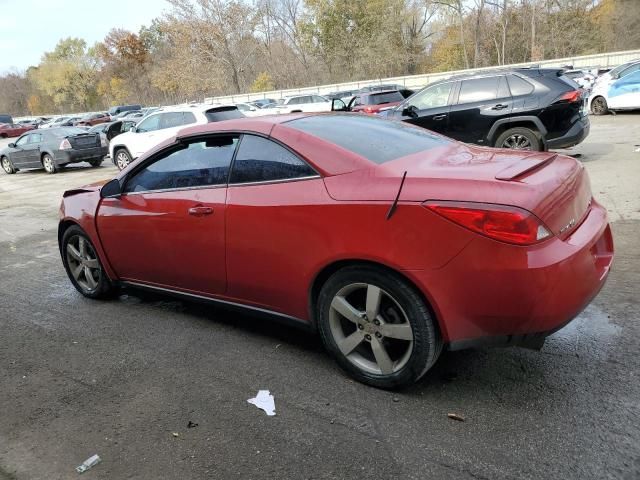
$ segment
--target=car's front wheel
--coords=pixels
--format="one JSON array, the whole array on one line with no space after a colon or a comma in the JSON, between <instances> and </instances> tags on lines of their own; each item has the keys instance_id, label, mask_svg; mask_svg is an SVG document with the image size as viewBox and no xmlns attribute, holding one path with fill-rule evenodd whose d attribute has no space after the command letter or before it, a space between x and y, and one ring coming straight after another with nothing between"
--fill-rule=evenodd
<instances>
[{"instance_id":1,"label":"car's front wheel","mask_svg":"<svg viewBox=\"0 0 640 480\"><path fill-rule=\"evenodd\" d=\"M42 164L45 170L48 174L52 174L56 173L58 169L53 159L49 154L45 154L42 158Z\"/></svg>"},{"instance_id":2,"label":"car's front wheel","mask_svg":"<svg viewBox=\"0 0 640 480\"><path fill-rule=\"evenodd\" d=\"M442 349L442 341L434 321L425 302L415 289L401 276L375 267L362 265L344 268L333 274L322 287L317 302L317 315L318 325L324 345L345 371L358 381L381 388L399 388L413 383L423 376L436 361Z\"/></svg>"},{"instance_id":3,"label":"car's front wheel","mask_svg":"<svg viewBox=\"0 0 640 480\"><path fill-rule=\"evenodd\" d=\"M16 170L11 162L8 157L4 156L0 159L0 162L4 171L8 174L12 174L16 173Z\"/></svg>"},{"instance_id":4,"label":"car's front wheel","mask_svg":"<svg viewBox=\"0 0 640 480\"><path fill-rule=\"evenodd\" d=\"M114 153L115 157L115 163L118 169L122 170L128 166L131 163L132 159L126 149L120 148Z\"/></svg>"},{"instance_id":5,"label":"car's front wheel","mask_svg":"<svg viewBox=\"0 0 640 480\"><path fill-rule=\"evenodd\" d=\"M75 225L68 228L63 235L61 247L64 267L74 287L83 295L90 298L107 298L114 291L114 287L104 270L96 251L90 239L80 227Z\"/></svg>"},{"instance_id":6,"label":"car's front wheel","mask_svg":"<svg viewBox=\"0 0 640 480\"><path fill-rule=\"evenodd\" d=\"M99 159L92 160L88 162L93 168L101 166L103 159L101 158Z\"/></svg>"},{"instance_id":7,"label":"car's front wheel","mask_svg":"<svg viewBox=\"0 0 640 480\"><path fill-rule=\"evenodd\" d=\"M542 143L537 134L531 129L523 127L517 127L506 130L498 137L495 143L495 147L500 148L504 148L521 150L541 151Z\"/></svg>"},{"instance_id":8,"label":"car's front wheel","mask_svg":"<svg viewBox=\"0 0 640 480\"><path fill-rule=\"evenodd\" d=\"M608 114L609 110L607 102L605 98L601 96L596 96L592 101L591 106L591 110L594 115L603 115Z\"/></svg>"}]
</instances>

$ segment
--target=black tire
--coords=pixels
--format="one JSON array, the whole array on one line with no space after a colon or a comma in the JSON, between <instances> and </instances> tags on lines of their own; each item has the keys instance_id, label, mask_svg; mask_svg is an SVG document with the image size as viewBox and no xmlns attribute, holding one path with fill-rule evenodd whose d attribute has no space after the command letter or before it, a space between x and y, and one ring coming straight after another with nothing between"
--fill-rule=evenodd
<instances>
[{"instance_id":1,"label":"black tire","mask_svg":"<svg viewBox=\"0 0 640 480\"><path fill-rule=\"evenodd\" d=\"M4 156L0 158L0 163L5 173L10 174L15 174L17 170L15 168L8 157Z\"/></svg>"},{"instance_id":2,"label":"black tire","mask_svg":"<svg viewBox=\"0 0 640 480\"><path fill-rule=\"evenodd\" d=\"M132 161L131 155L129 153L125 148L119 148L114 151L114 160L113 158L114 163L119 170L122 170L128 166Z\"/></svg>"},{"instance_id":3,"label":"black tire","mask_svg":"<svg viewBox=\"0 0 640 480\"><path fill-rule=\"evenodd\" d=\"M50 154L45 153L42 157L42 163L43 167L48 174L53 174L57 173L58 169L58 167L55 162L53 158Z\"/></svg>"},{"instance_id":4,"label":"black tire","mask_svg":"<svg viewBox=\"0 0 640 480\"><path fill-rule=\"evenodd\" d=\"M86 297L94 299L99 299L110 298L115 291L115 287L107 275L96 252L92 242L83 230L78 226L75 225L68 228L63 235L62 240L61 248L63 264L69 278L74 286L80 293ZM86 261L86 268L69 250L69 244L82 255L82 249L76 246L76 240L82 239L85 243ZM77 279L72 270L81 268L80 277ZM96 268L87 266L96 264ZM89 267L90 273L85 269ZM88 275L91 275L91 282ZM96 286L91 286L93 282Z\"/></svg>"},{"instance_id":5,"label":"black tire","mask_svg":"<svg viewBox=\"0 0 640 480\"><path fill-rule=\"evenodd\" d=\"M103 162L103 159L102 158L98 159L92 160L88 162L91 166L95 168L100 167Z\"/></svg>"},{"instance_id":6,"label":"black tire","mask_svg":"<svg viewBox=\"0 0 640 480\"><path fill-rule=\"evenodd\" d=\"M591 105L591 112L595 115L604 115L610 112L609 110L607 102L605 98L601 96L597 96L592 100Z\"/></svg>"},{"instance_id":7,"label":"black tire","mask_svg":"<svg viewBox=\"0 0 640 480\"><path fill-rule=\"evenodd\" d=\"M375 387L387 389L396 389L415 383L429 370L436 361L441 352L443 344L437 327L429 309L422 298L412 285L399 275L373 266L363 265L346 267L333 274L322 287L317 300L316 315L319 331L325 347L343 369L356 380ZM364 294L356 289L352 295L368 296L368 287L379 288L383 295L377 319L383 319L383 327L394 323L409 324L413 343L381 334L372 323L367 318L361 308L354 307L368 324L358 326L340 315L332 306L335 298L349 299L346 295L342 297L338 294L357 285L366 285ZM382 373L382 368L377 372L372 371L372 366L381 365L374 353L374 342L385 345L384 351L392 361L391 373ZM348 354L344 354L338 345L358 333L369 340L362 340ZM336 335L336 324L354 329L354 331ZM399 352L395 359L389 352ZM400 315L392 315L395 307ZM374 360L367 366L368 358Z\"/></svg>"},{"instance_id":8,"label":"black tire","mask_svg":"<svg viewBox=\"0 0 640 480\"><path fill-rule=\"evenodd\" d=\"M498 137L494 146L498 148L504 148L525 150L538 151L543 150L543 145L541 140L536 132L526 127L517 127L506 130Z\"/></svg>"}]
</instances>

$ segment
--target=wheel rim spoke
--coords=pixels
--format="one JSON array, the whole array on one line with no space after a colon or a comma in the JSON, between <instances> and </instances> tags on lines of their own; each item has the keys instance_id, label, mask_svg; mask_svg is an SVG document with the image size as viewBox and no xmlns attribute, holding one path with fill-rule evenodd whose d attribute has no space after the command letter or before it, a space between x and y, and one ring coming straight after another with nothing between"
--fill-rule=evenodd
<instances>
[{"instance_id":1,"label":"wheel rim spoke","mask_svg":"<svg viewBox=\"0 0 640 480\"><path fill-rule=\"evenodd\" d=\"M97 259L88 259L84 261L84 264L91 269L99 269L100 267L99 263Z\"/></svg>"},{"instance_id":2,"label":"wheel rim spoke","mask_svg":"<svg viewBox=\"0 0 640 480\"><path fill-rule=\"evenodd\" d=\"M380 326L380 333L385 337L409 341L413 340L412 328L409 323L397 324L385 323Z\"/></svg>"},{"instance_id":3,"label":"wheel rim spoke","mask_svg":"<svg viewBox=\"0 0 640 480\"><path fill-rule=\"evenodd\" d=\"M81 264L77 265L72 272L73 277L77 280L81 279L80 278L80 275L84 268L85 267Z\"/></svg>"},{"instance_id":4,"label":"wheel rim spoke","mask_svg":"<svg viewBox=\"0 0 640 480\"><path fill-rule=\"evenodd\" d=\"M86 258L86 242L84 238L80 237L79 238L78 242L79 252L80 254L83 259Z\"/></svg>"},{"instance_id":5,"label":"wheel rim spoke","mask_svg":"<svg viewBox=\"0 0 640 480\"><path fill-rule=\"evenodd\" d=\"M381 296L382 296L380 287L375 286L370 284L367 285L366 300L366 313L369 320L373 321L378 315L380 307Z\"/></svg>"},{"instance_id":6,"label":"wheel rim spoke","mask_svg":"<svg viewBox=\"0 0 640 480\"><path fill-rule=\"evenodd\" d=\"M86 266L84 266L84 275L87 282L90 288L90 289L94 289L97 285L96 281L93 277L92 272L90 268Z\"/></svg>"},{"instance_id":7,"label":"wheel rim spoke","mask_svg":"<svg viewBox=\"0 0 640 480\"><path fill-rule=\"evenodd\" d=\"M364 339L364 336L359 329L354 332L337 343L338 347L342 353L345 356L351 353L357 346L361 344Z\"/></svg>"},{"instance_id":8,"label":"wheel rim spoke","mask_svg":"<svg viewBox=\"0 0 640 480\"><path fill-rule=\"evenodd\" d=\"M374 337L371 341L371 345L374 356L377 364L383 374L389 374L393 372L393 362L389 356L384 346L381 341Z\"/></svg>"},{"instance_id":9,"label":"wheel rim spoke","mask_svg":"<svg viewBox=\"0 0 640 480\"><path fill-rule=\"evenodd\" d=\"M70 243L68 244L67 245L67 251L71 257L78 261L82 261L82 258L80 252Z\"/></svg>"},{"instance_id":10,"label":"wheel rim spoke","mask_svg":"<svg viewBox=\"0 0 640 480\"><path fill-rule=\"evenodd\" d=\"M361 313L356 309L342 296L335 296L330 306L341 315L348 320L352 322L357 323L361 320Z\"/></svg>"}]
</instances>

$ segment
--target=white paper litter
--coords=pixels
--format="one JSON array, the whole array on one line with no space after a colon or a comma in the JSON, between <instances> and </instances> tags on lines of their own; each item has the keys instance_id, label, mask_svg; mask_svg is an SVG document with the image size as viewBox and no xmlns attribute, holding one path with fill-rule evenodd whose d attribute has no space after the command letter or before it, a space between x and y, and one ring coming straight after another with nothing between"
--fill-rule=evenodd
<instances>
[{"instance_id":1,"label":"white paper litter","mask_svg":"<svg viewBox=\"0 0 640 480\"><path fill-rule=\"evenodd\" d=\"M76 467L76 471L79 473L82 473L88 470L97 464L100 463L101 459L98 455L93 455L82 463L82 464Z\"/></svg>"},{"instance_id":2,"label":"white paper litter","mask_svg":"<svg viewBox=\"0 0 640 480\"><path fill-rule=\"evenodd\" d=\"M270 394L269 390L259 390L257 396L253 398L247 400L248 403L252 404L261 409L269 416L275 416L275 406L274 397Z\"/></svg>"}]
</instances>

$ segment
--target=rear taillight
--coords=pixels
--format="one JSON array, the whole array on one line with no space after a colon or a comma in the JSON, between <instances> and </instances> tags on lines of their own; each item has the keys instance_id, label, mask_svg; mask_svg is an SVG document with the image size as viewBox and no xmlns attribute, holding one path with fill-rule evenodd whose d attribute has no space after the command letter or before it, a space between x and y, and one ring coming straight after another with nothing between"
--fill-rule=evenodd
<instances>
[{"instance_id":1,"label":"rear taillight","mask_svg":"<svg viewBox=\"0 0 640 480\"><path fill-rule=\"evenodd\" d=\"M65 138L60 144L59 149L62 150L71 149L72 147L68 139Z\"/></svg>"},{"instance_id":2,"label":"rear taillight","mask_svg":"<svg viewBox=\"0 0 640 480\"><path fill-rule=\"evenodd\" d=\"M582 91L581 89L579 90L575 90L566 92L556 99L555 103L562 102L570 103L579 102L582 100Z\"/></svg>"},{"instance_id":3,"label":"rear taillight","mask_svg":"<svg viewBox=\"0 0 640 480\"><path fill-rule=\"evenodd\" d=\"M374 111L375 110L371 107L364 107L363 111L367 113L373 113Z\"/></svg>"},{"instance_id":4,"label":"rear taillight","mask_svg":"<svg viewBox=\"0 0 640 480\"><path fill-rule=\"evenodd\" d=\"M423 204L426 208L459 225L470 230L493 239L516 245L530 245L538 243L552 236L550 232L535 215L517 207L469 202L433 201L428 201Z\"/></svg>"}]
</instances>

